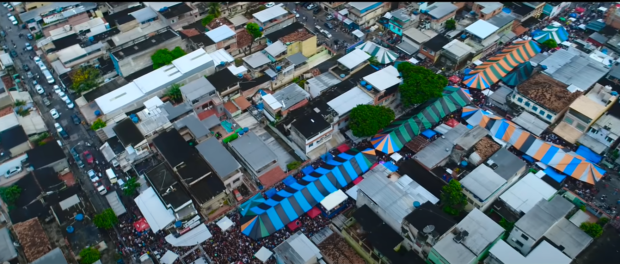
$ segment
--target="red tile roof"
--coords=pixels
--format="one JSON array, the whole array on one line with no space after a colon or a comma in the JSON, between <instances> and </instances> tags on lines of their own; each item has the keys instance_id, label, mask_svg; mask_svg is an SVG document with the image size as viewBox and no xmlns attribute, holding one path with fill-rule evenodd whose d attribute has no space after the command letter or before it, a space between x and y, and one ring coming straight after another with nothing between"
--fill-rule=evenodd
<instances>
[{"instance_id":1,"label":"red tile roof","mask_svg":"<svg viewBox=\"0 0 620 264\"><path fill-rule=\"evenodd\" d=\"M287 176L285 172L278 166L275 167L275 168L267 172L261 176L260 175L259 180L265 189L266 189L272 186L281 181Z\"/></svg>"}]
</instances>

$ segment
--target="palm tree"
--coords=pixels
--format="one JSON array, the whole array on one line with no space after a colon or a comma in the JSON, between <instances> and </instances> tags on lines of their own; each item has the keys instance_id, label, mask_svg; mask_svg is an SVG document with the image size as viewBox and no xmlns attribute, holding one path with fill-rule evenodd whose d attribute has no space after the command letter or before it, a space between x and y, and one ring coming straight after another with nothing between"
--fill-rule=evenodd
<instances>
[{"instance_id":1,"label":"palm tree","mask_svg":"<svg viewBox=\"0 0 620 264\"><path fill-rule=\"evenodd\" d=\"M124 186L124 194L128 196L133 196L137 190L140 186L140 184L137 180L136 177L133 177L128 179Z\"/></svg>"},{"instance_id":2,"label":"palm tree","mask_svg":"<svg viewBox=\"0 0 620 264\"><path fill-rule=\"evenodd\" d=\"M209 8L208 13L208 14L212 15L216 18L218 18L221 16L220 3L218 2L210 2L208 8Z\"/></svg>"}]
</instances>

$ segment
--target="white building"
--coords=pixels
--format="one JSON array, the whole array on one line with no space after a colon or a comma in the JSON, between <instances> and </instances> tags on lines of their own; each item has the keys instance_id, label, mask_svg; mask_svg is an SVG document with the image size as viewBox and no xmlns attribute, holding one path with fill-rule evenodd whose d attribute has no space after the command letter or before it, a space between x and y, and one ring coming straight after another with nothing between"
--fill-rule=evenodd
<instances>
[{"instance_id":1,"label":"white building","mask_svg":"<svg viewBox=\"0 0 620 264\"><path fill-rule=\"evenodd\" d=\"M529 173L500 196L500 200L503 201L506 206L516 214L527 214L540 200L549 200L558 191L549 185L541 179L531 173Z\"/></svg>"}]
</instances>

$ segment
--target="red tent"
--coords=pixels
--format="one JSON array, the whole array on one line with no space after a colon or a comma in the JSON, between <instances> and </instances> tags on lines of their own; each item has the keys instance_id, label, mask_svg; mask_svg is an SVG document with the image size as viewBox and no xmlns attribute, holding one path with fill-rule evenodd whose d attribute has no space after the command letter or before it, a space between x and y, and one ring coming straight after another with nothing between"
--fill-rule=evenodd
<instances>
[{"instance_id":1,"label":"red tent","mask_svg":"<svg viewBox=\"0 0 620 264\"><path fill-rule=\"evenodd\" d=\"M451 76L451 77L447 79L450 81L454 83L459 83L461 80L458 76L454 75L455 76Z\"/></svg>"},{"instance_id":2,"label":"red tent","mask_svg":"<svg viewBox=\"0 0 620 264\"><path fill-rule=\"evenodd\" d=\"M352 182L355 184L356 185L362 181L363 179L361 176L357 178Z\"/></svg>"},{"instance_id":3,"label":"red tent","mask_svg":"<svg viewBox=\"0 0 620 264\"><path fill-rule=\"evenodd\" d=\"M298 218L297 220L293 221L288 224L287 225L287 226L292 232L296 230L301 227L301 222Z\"/></svg>"},{"instance_id":4,"label":"red tent","mask_svg":"<svg viewBox=\"0 0 620 264\"><path fill-rule=\"evenodd\" d=\"M343 144L337 147L337 149L342 153L343 153L350 149L350 148L347 144Z\"/></svg>"},{"instance_id":5,"label":"red tent","mask_svg":"<svg viewBox=\"0 0 620 264\"><path fill-rule=\"evenodd\" d=\"M575 11L578 13L582 13L586 10L585 9L581 7L577 7L576 9L575 7Z\"/></svg>"},{"instance_id":6,"label":"red tent","mask_svg":"<svg viewBox=\"0 0 620 264\"><path fill-rule=\"evenodd\" d=\"M453 128L457 126L459 123L458 121L453 118L444 123L447 125Z\"/></svg>"},{"instance_id":7,"label":"red tent","mask_svg":"<svg viewBox=\"0 0 620 264\"><path fill-rule=\"evenodd\" d=\"M309 212L308 210L307 214L310 218L314 218L322 213L320 209L316 207L313 207Z\"/></svg>"},{"instance_id":8,"label":"red tent","mask_svg":"<svg viewBox=\"0 0 620 264\"><path fill-rule=\"evenodd\" d=\"M134 228L139 232L141 232L150 228L150 227L145 218L141 218L141 219L135 222L134 223Z\"/></svg>"}]
</instances>

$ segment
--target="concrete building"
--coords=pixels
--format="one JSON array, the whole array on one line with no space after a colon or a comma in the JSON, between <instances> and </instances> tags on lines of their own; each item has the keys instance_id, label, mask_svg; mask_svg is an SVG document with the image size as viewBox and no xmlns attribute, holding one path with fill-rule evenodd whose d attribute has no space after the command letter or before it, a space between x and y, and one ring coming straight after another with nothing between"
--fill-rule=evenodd
<instances>
[{"instance_id":1,"label":"concrete building","mask_svg":"<svg viewBox=\"0 0 620 264\"><path fill-rule=\"evenodd\" d=\"M109 51L110 57L118 74L121 76L127 76L144 68L149 67L153 67L153 63L151 57L157 50L164 49L172 50L176 47L184 47L183 42L180 35L175 31L168 27L167 27L148 34L137 38L114 48Z\"/></svg>"},{"instance_id":2,"label":"concrete building","mask_svg":"<svg viewBox=\"0 0 620 264\"><path fill-rule=\"evenodd\" d=\"M444 46L445 46L451 42L450 39L442 35L436 35L436 36L427 41L423 44L422 44L417 57L424 59L428 58L435 63L440 56Z\"/></svg>"},{"instance_id":3,"label":"concrete building","mask_svg":"<svg viewBox=\"0 0 620 264\"><path fill-rule=\"evenodd\" d=\"M581 144L587 147L598 154L602 154L610 148L614 142L616 142L620 136L620 119L616 116L614 111L608 111L595 122L587 131L587 133L580 137L578 141Z\"/></svg>"},{"instance_id":4,"label":"concrete building","mask_svg":"<svg viewBox=\"0 0 620 264\"><path fill-rule=\"evenodd\" d=\"M371 25L377 21L385 12L389 11L391 4L388 2L348 2L348 18L359 27L366 27Z\"/></svg>"},{"instance_id":5,"label":"concrete building","mask_svg":"<svg viewBox=\"0 0 620 264\"><path fill-rule=\"evenodd\" d=\"M289 237L289 238L279 245L273 249L275 257L278 263L304 264L321 263L318 261L323 259L319 249L301 232L297 232Z\"/></svg>"},{"instance_id":6,"label":"concrete building","mask_svg":"<svg viewBox=\"0 0 620 264\"><path fill-rule=\"evenodd\" d=\"M55 172L59 172L64 170L68 168L69 166L66 155L61 147L55 142L51 142L26 151L28 158L27 162L32 169L35 170L46 168L52 168Z\"/></svg>"},{"instance_id":7,"label":"concrete building","mask_svg":"<svg viewBox=\"0 0 620 264\"><path fill-rule=\"evenodd\" d=\"M311 151L319 147L324 143L330 140L332 137L333 128L331 124L325 120L321 114L314 112L312 112L302 118L297 119L290 124L290 128L292 140L307 154Z\"/></svg>"},{"instance_id":8,"label":"concrete building","mask_svg":"<svg viewBox=\"0 0 620 264\"><path fill-rule=\"evenodd\" d=\"M404 31L410 28L417 26L417 16L411 15L408 9L402 8L390 12L391 16L390 21L388 27L391 31L400 36L402 36Z\"/></svg>"},{"instance_id":9,"label":"concrete building","mask_svg":"<svg viewBox=\"0 0 620 264\"><path fill-rule=\"evenodd\" d=\"M196 146L196 148L202 156L211 166L223 182L227 189L227 190L231 191L241 185L243 174L241 170L241 166L237 161L223 145L214 137L210 137L210 138Z\"/></svg>"},{"instance_id":10,"label":"concrete building","mask_svg":"<svg viewBox=\"0 0 620 264\"><path fill-rule=\"evenodd\" d=\"M504 241L500 239L489 251L489 255L484 262L486 264L498 264L521 263L544 263L567 264L571 263L572 259L568 257L554 246L546 241L542 241L531 253L526 256L521 254Z\"/></svg>"},{"instance_id":11,"label":"concrete building","mask_svg":"<svg viewBox=\"0 0 620 264\"><path fill-rule=\"evenodd\" d=\"M198 10L192 6L184 2L146 2L144 3L158 13L159 19L169 26L174 29L179 29L183 26L191 23L199 19L198 14Z\"/></svg>"},{"instance_id":12,"label":"concrete building","mask_svg":"<svg viewBox=\"0 0 620 264\"><path fill-rule=\"evenodd\" d=\"M278 30L286 27L290 25L296 21L295 15L290 13L286 10L280 6L276 5L274 6L253 14L254 21L261 27L263 28L263 35L267 35Z\"/></svg>"},{"instance_id":13,"label":"concrete building","mask_svg":"<svg viewBox=\"0 0 620 264\"><path fill-rule=\"evenodd\" d=\"M474 57L471 59L474 61L479 59L485 56L496 49L496 48L501 37L497 34L499 29L498 27L486 21L481 19L468 26L465 30L469 36L464 42L473 48Z\"/></svg>"},{"instance_id":14,"label":"concrete building","mask_svg":"<svg viewBox=\"0 0 620 264\"><path fill-rule=\"evenodd\" d=\"M472 11L476 13L479 19L488 20L498 14L502 12L503 4L499 2L474 2L472 6Z\"/></svg>"},{"instance_id":15,"label":"concrete building","mask_svg":"<svg viewBox=\"0 0 620 264\"><path fill-rule=\"evenodd\" d=\"M439 63L446 66L446 68L451 69L459 70L466 66L467 61L471 61L473 49L472 47L458 40L453 40L442 48L441 55L438 60Z\"/></svg>"},{"instance_id":16,"label":"concrete building","mask_svg":"<svg viewBox=\"0 0 620 264\"><path fill-rule=\"evenodd\" d=\"M542 179L531 173L528 174L503 193L493 205L493 210L511 222L516 222L521 217L529 212L539 201L544 200L549 201L557 192L558 190L548 184Z\"/></svg>"},{"instance_id":17,"label":"concrete building","mask_svg":"<svg viewBox=\"0 0 620 264\"><path fill-rule=\"evenodd\" d=\"M422 256L427 256L436 242L442 240L457 223L439 207L429 202L425 202L420 206L406 216L402 223L402 236L412 242L416 251L420 252Z\"/></svg>"},{"instance_id":18,"label":"concrete building","mask_svg":"<svg viewBox=\"0 0 620 264\"><path fill-rule=\"evenodd\" d=\"M258 179L273 168L278 167L277 157L273 151L252 131L251 131L230 143L230 148L234 154L238 157L238 159L252 177Z\"/></svg>"},{"instance_id":19,"label":"concrete building","mask_svg":"<svg viewBox=\"0 0 620 264\"><path fill-rule=\"evenodd\" d=\"M436 31L442 31L445 27L445 23L447 20L454 19L458 7L451 3L445 2L435 2L430 5L427 5L426 8L421 7L420 11L421 13L420 17L420 21L427 19L431 20L429 26L427 29L431 28Z\"/></svg>"},{"instance_id":20,"label":"concrete building","mask_svg":"<svg viewBox=\"0 0 620 264\"><path fill-rule=\"evenodd\" d=\"M308 58L316 54L317 50L317 36L305 28L305 26L299 22L295 22L290 25L264 36L266 37L268 46L279 41L282 43L286 43L286 51L282 54L286 57L297 53L301 53Z\"/></svg>"}]
</instances>

